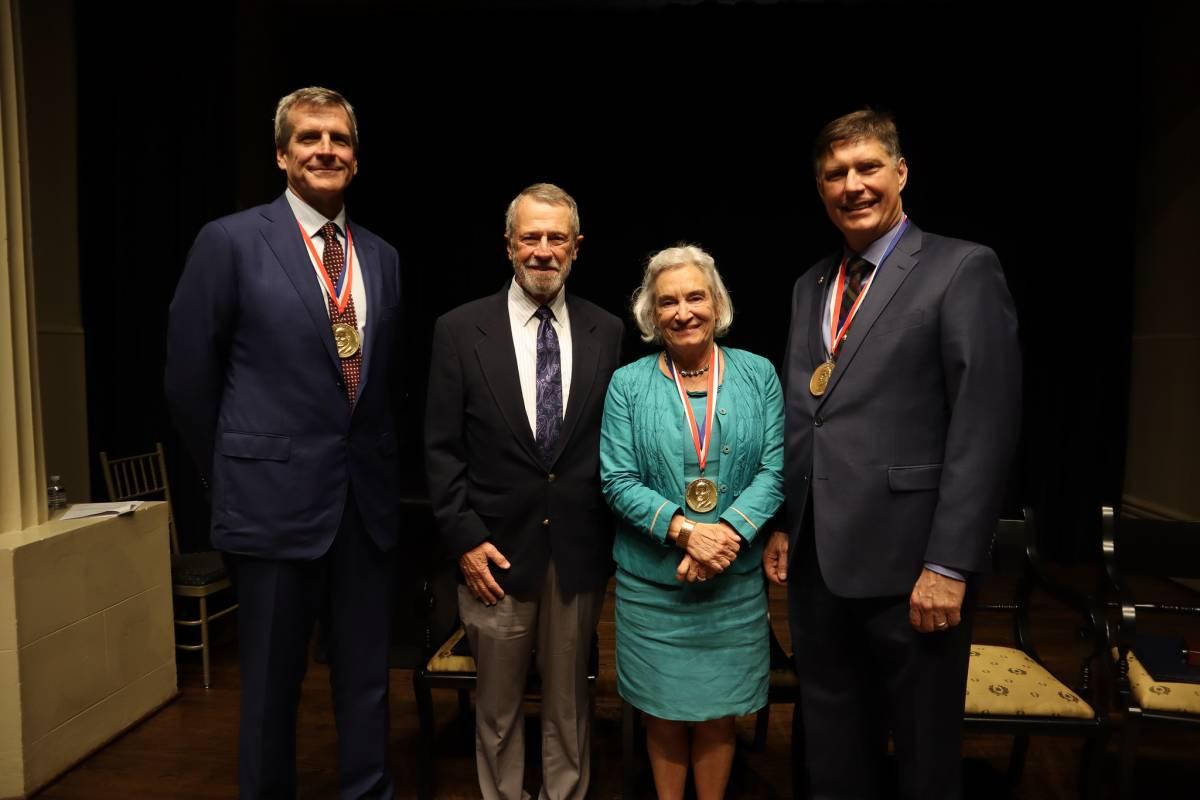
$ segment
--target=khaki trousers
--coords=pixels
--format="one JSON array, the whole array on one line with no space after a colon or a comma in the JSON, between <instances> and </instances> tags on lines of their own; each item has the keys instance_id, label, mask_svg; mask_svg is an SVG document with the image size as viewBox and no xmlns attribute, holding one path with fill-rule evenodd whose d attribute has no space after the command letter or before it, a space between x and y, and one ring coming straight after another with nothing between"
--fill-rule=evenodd
<instances>
[{"instance_id":1,"label":"khaki trousers","mask_svg":"<svg viewBox=\"0 0 1200 800\"><path fill-rule=\"evenodd\" d=\"M563 599L552 562L538 597L519 599L509 594L491 608L476 599L464 585L458 587L459 611L477 666L476 714L476 755L479 783L484 800L522 800L530 796L523 789L524 751L524 717L522 703L531 657L536 646L537 667L542 687L542 786L540 800L583 800L588 790L590 774L590 705L586 675L590 644L604 600L604 589Z\"/></svg>"}]
</instances>

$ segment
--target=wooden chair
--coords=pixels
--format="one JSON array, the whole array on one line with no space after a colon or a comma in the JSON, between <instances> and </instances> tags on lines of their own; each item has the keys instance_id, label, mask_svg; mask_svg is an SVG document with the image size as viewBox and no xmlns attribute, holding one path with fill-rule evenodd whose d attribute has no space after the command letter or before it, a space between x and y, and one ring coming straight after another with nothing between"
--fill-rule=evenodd
<instances>
[{"instance_id":1,"label":"wooden chair","mask_svg":"<svg viewBox=\"0 0 1200 800\"><path fill-rule=\"evenodd\" d=\"M183 627L200 627L200 644L176 643L176 648L185 651L200 651L202 656L204 688L211 688L209 623L236 610L238 605L235 601L213 613L209 612L208 597L231 587L231 582L220 554L215 551L181 553L174 523L169 484L162 445L156 442L155 451L138 455L112 459L103 450L99 455L109 497L112 501L118 501L160 496L167 502L170 541L173 594L178 598L192 598L198 601L198 613L196 617L181 616L178 607L175 611L175 625Z\"/></svg>"},{"instance_id":2,"label":"wooden chair","mask_svg":"<svg viewBox=\"0 0 1200 800\"><path fill-rule=\"evenodd\" d=\"M432 621L427 630L427 641L441 641L440 645L431 651L427 661L413 672L414 693L417 705L419 726L418 799L429 800L435 796L437 729L432 700L432 689L454 690L458 696L458 723L460 730L473 746L474 728L471 711L470 694L475 687L477 676L475 661L470 651L468 640L455 612L450 634L443 639L437 629L439 616L444 620L448 615L438 613L440 607L454 600L455 594L437 585L445 583L446 574L440 580L426 581L426 594L430 605L428 619ZM595 685L599 670L599 646L597 637L594 633L591 640L587 676L594 709ZM527 699L539 697L540 683L536 670L536 653L531 662L526 692Z\"/></svg>"},{"instance_id":3,"label":"wooden chair","mask_svg":"<svg viewBox=\"0 0 1200 800\"><path fill-rule=\"evenodd\" d=\"M1150 584L1176 578L1200 578L1200 522L1166 521L1119 516L1110 506L1102 508L1102 554L1107 582L1105 589L1120 611L1115 638L1116 679L1114 687L1118 706L1124 713L1120 762L1120 788L1123 798L1140 796L1134 784L1137 739L1144 725L1152 724L1200 730L1200 683L1164 680L1155 681L1143 660L1154 666L1153 656L1145 651L1151 640L1139 639L1138 632L1151 617L1158 628L1188 626L1194 633L1200 621L1200 594L1176 584L1169 593L1177 597L1182 592L1185 599L1154 603L1136 601L1128 579L1144 579ZM1138 585L1143 594L1149 588Z\"/></svg>"},{"instance_id":4,"label":"wooden chair","mask_svg":"<svg viewBox=\"0 0 1200 800\"><path fill-rule=\"evenodd\" d=\"M1085 739L1080 768L1080 796L1087 798L1100 797L1100 768L1110 725L1096 673L1107 674L1108 656L1107 627L1098 604L1051 578L1045 571L1038 552L1036 527L1032 509L1024 508L1022 520L1001 520L993 543L993 572L1016 580L1012 602L978 605L976 611L1011 614L1014 644L1002 646L972 642L964 714L965 731L1008 734L1014 737L1007 776L1010 793L1020 781L1031 736L1071 736ZM1044 592L1075 613L1083 653L1075 676L1060 679L1045 666L1034 645L1030 603L1035 591Z\"/></svg>"}]
</instances>

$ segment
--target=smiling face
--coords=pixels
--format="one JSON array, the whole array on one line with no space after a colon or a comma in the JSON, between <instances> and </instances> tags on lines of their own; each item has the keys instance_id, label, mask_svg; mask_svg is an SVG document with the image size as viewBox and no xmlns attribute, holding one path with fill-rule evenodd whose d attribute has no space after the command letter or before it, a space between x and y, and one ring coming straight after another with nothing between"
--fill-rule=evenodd
<instances>
[{"instance_id":1,"label":"smiling face","mask_svg":"<svg viewBox=\"0 0 1200 800\"><path fill-rule=\"evenodd\" d=\"M292 108L288 113L291 132L286 149L277 151L277 166L287 174L288 186L304 201L331 218L341 209L345 191L357 171L357 160L352 140L349 117L343 107L302 104Z\"/></svg>"},{"instance_id":2,"label":"smiling face","mask_svg":"<svg viewBox=\"0 0 1200 800\"><path fill-rule=\"evenodd\" d=\"M686 359L708 353L714 340L717 311L712 290L702 271L694 265L687 264L660 272L655 281L655 314L656 324L669 353L677 360L681 355Z\"/></svg>"},{"instance_id":3,"label":"smiling face","mask_svg":"<svg viewBox=\"0 0 1200 800\"><path fill-rule=\"evenodd\" d=\"M574 233L571 223L571 211L567 205L545 203L531 197L523 197L518 203L515 213L512 234L506 237L508 255L513 265L516 281L529 296L539 303L546 304L557 295L567 278L583 237Z\"/></svg>"},{"instance_id":4,"label":"smiling face","mask_svg":"<svg viewBox=\"0 0 1200 800\"><path fill-rule=\"evenodd\" d=\"M835 142L830 153L825 156L817 171L817 188L831 221L842 233L849 247L856 252L860 252L899 222L903 215L901 193L906 184L908 171L904 158L893 158L876 138L864 138L859 140Z\"/></svg>"}]
</instances>

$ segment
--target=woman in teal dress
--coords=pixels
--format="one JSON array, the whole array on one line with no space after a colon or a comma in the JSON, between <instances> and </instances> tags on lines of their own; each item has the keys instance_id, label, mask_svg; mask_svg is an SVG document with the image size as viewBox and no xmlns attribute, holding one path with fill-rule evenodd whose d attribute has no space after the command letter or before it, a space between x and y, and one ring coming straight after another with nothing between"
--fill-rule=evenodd
<instances>
[{"instance_id":1,"label":"woman in teal dress","mask_svg":"<svg viewBox=\"0 0 1200 800\"><path fill-rule=\"evenodd\" d=\"M649 261L632 309L644 341L662 343L664 350L631 363L615 372L608 390L601 432L601 474L604 496L618 518L614 550L616 565L616 656L619 693L645 714L648 752L659 798L682 798L690 764L699 800L723 798L734 753L735 717L757 711L766 703L769 665L767 600L760 568L766 523L782 502L783 416L782 392L773 365L753 353L717 346L715 340L729 329L733 314L729 295L710 255L693 245L665 249Z\"/></svg>"}]
</instances>

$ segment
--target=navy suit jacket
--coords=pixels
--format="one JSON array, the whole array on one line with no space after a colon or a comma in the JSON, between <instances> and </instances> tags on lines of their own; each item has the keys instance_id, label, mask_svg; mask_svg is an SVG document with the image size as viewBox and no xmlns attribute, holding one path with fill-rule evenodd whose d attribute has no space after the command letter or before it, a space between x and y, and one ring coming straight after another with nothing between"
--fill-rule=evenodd
<instances>
[{"instance_id":1,"label":"navy suit jacket","mask_svg":"<svg viewBox=\"0 0 1200 800\"><path fill-rule=\"evenodd\" d=\"M809 392L809 376L825 358L821 326L827 287L836 276L839 257L824 258L797 280L793 294L792 321L786 358L785 491L791 554L800 552L797 541L810 502L819 565L828 588L844 598L908 594L927 561L970 574L988 570L990 547L1019 430L1021 372L1016 313L996 253L981 245L924 233L911 224L877 273L851 327L826 392L818 399Z\"/></svg>"},{"instance_id":2,"label":"navy suit jacket","mask_svg":"<svg viewBox=\"0 0 1200 800\"><path fill-rule=\"evenodd\" d=\"M426 468L434 515L449 551L455 559L486 540L492 542L510 562L511 570L489 567L502 589L524 597L539 591L551 558L564 593L574 594L602 587L612 571L614 524L599 488L599 426L609 381L619 362L624 327L618 318L576 295L567 295L572 338L572 378L564 422L549 464L539 456L522 397L508 310L507 287L502 292L462 305L439 318L434 330L426 416Z\"/></svg>"},{"instance_id":3,"label":"navy suit jacket","mask_svg":"<svg viewBox=\"0 0 1200 800\"><path fill-rule=\"evenodd\" d=\"M325 554L338 530L351 486L367 532L381 549L391 548L398 538L398 460L391 376L399 322L400 278L396 249L365 229L347 222L354 239L355 279L365 280L368 313L359 397L352 409L345 396L325 298L292 210L283 195L276 201L213 221L199 231L170 308L165 386L168 404L185 443L212 492L212 545L227 552L267 558L313 559Z\"/></svg>"}]
</instances>

